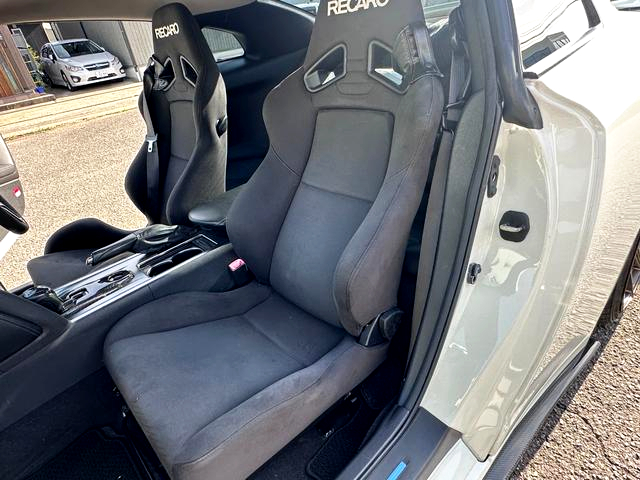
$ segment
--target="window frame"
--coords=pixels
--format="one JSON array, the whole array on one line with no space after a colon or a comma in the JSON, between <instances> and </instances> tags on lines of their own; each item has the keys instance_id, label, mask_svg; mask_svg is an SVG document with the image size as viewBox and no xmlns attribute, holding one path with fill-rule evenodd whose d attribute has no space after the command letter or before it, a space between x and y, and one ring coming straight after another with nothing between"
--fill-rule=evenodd
<instances>
[{"instance_id":1,"label":"window frame","mask_svg":"<svg viewBox=\"0 0 640 480\"><path fill-rule=\"evenodd\" d=\"M518 38L523 66L522 66L525 77L532 77L536 78L541 76L572 55L590 42L602 27L602 22L594 5L592 0L573 0L565 4L561 9L558 9L559 13L543 24L536 27L537 34L529 39L523 42L518 31ZM587 23L588 27L581 36L574 40L569 39L569 43L555 50L543 58L528 67L524 67L524 53L527 49L523 47L527 41L533 41L537 38L541 37L553 22L564 14L570 7L577 3L582 5ZM516 25L517 12L514 7L513 12L514 16L513 23ZM528 48L534 47L535 43L532 43Z\"/></svg>"},{"instance_id":2,"label":"window frame","mask_svg":"<svg viewBox=\"0 0 640 480\"><path fill-rule=\"evenodd\" d=\"M208 25L203 25L200 29L204 36L208 46L217 63L221 63L234 60L245 58L247 51L245 46L241 38L241 36L232 31L223 29ZM218 51L214 51L205 34L204 30L209 30L232 36L240 47L240 48ZM221 58L220 54L222 53L235 51L236 50L241 50L241 52L236 55Z\"/></svg>"}]
</instances>

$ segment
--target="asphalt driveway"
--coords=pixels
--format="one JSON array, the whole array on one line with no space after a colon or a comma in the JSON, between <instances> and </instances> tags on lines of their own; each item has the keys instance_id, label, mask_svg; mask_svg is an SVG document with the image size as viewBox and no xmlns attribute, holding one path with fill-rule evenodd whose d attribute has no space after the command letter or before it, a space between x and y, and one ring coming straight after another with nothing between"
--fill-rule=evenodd
<instances>
[{"instance_id":1,"label":"asphalt driveway","mask_svg":"<svg viewBox=\"0 0 640 480\"><path fill-rule=\"evenodd\" d=\"M128 165L140 146L144 133L144 126L137 111L129 111L29 135L7 142L19 167L26 197L26 215L32 229L18 241L3 260L0 279L9 287L20 285L28 279L25 266L27 260L41 253L46 240L55 230L73 220L91 215L123 228L136 228L144 225L145 219L133 206L124 192L123 184ZM598 330L596 337L605 345L600 357L587 376L564 397L530 449L513 478L530 480L535 479L640 479L640 303L636 300L618 325L612 324Z\"/></svg>"},{"instance_id":2,"label":"asphalt driveway","mask_svg":"<svg viewBox=\"0 0 640 480\"><path fill-rule=\"evenodd\" d=\"M2 261L0 279L9 288L25 283L29 279L26 269L27 260L41 254L48 237L59 228L74 220L87 217L95 217L122 228L138 228L147 224L144 217L133 205L124 192L124 180L129 164L141 146L144 135L144 125L137 110L84 121L11 140L7 142L17 164L26 198L25 217L32 228L19 239Z\"/></svg>"}]
</instances>

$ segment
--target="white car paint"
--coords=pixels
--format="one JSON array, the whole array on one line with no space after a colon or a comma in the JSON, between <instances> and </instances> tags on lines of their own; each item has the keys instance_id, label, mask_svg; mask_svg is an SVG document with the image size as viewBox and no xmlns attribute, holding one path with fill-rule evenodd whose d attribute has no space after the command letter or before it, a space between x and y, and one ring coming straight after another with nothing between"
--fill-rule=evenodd
<instances>
[{"instance_id":1,"label":"white car paint","mask_svg":"<svg viewBox=\"0 0 640 480\"><path fill-rule=\"evenodd\" d=\"M515 426L568 363L586 345L611 292L640 227L640 177L638 169L640 118L640 63L628 55L630 46L640 44L640 18L634 13L617 12L606 0L593 0L602 23L570 47L557 51L530 69L541 76L527 83L540 107L546 127L538 132L506 124L502 125L496 152L502 160L498 196L484 200L470 259L484 268L477 284L463 285L434 374L420 405L462 435L463 444L444 458L438 471L457 473L436 475L430 478L481 478ZM499 237L498 223L505 210L525 211L531 217L531 234L520 244L506 242ZM467 460L471 451L476 463Z\"/></svg>"}]
</instances>

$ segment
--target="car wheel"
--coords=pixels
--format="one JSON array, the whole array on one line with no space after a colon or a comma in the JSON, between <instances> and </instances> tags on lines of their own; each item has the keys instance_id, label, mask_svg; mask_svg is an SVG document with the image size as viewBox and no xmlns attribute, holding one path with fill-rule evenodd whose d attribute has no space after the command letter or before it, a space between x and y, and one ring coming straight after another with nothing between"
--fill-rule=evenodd
<instances>
[{"instance_id":1,"label":"car wheel","mask_svg":"<svg viewBox=\"0 0 640 480\"><path fill-rule=\"evenodd\" d=\"M636 239L615 287L604 311L600 322L618 322L622 317L626 309L639 291L640 283L640 234Z\"/></svg>"},{"instance_id":2,"label":"car wheel","mask_svg":"<svg viewBox=\"0 0 640 480\"><path fill-rule=\"evenodd\" d=\"M76 87L73 86L64 73L62 73L62 78L67 89L72 92L76 90Z\"/></svg>"}]
</instances>

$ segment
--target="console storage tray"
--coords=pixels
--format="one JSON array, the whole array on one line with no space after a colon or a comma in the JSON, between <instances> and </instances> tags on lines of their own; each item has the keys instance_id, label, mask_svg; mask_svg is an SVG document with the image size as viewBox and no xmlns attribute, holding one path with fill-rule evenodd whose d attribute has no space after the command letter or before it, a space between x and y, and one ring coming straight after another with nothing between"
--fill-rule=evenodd
<instances>
[{"instance_id":1,"label":"console storage tray","mask_svg":"<svg viewBox=\"0 0 640 480\"><path fill-rule=\"evenodd\" d=\"M155 255L140 262L138 265L139 270L149 277L154 277L177 266L194 257L208 251L214 250L218 244L204 235L200 234L195 237L176 246L166 251Z\"/></svg>"}]
</instances>

